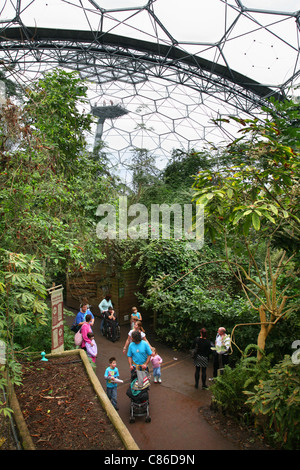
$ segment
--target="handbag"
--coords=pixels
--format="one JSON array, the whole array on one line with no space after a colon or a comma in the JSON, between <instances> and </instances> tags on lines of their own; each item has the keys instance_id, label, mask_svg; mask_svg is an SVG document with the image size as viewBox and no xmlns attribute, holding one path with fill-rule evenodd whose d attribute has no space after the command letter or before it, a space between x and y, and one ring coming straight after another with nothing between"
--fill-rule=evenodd
<instances>
[{"instance_id":1,"label":"handbag","mask_svg":"<svg viewBox=\"0 0 300 470\"><path fill-rule=\"evenodd\" d=\"M70 328L71 330L72 331L76 333L77 333L77 332L80 328L80 326L75 323L75 320L74 322Z\"/></svg>"},{"instance_id":2,"label":"handbag","mask_svg":"<svg viewBox=\"0 0 300 470\"><path fill-rule=\"evenodd\" d=\"M190 352L192 358L195 359L197 356L197 348L193 349L191 349Z\"/></svg>"},{"instance_id":3,"label":"handbag","mask_svg":"<svg viewBox=\"0 0 300 470\"><path fill-rule=\"evenodd\" d=\"M197 358L198 352L198 340L200 340L200 339L198 336L196 339L196 343L195 348L191 349L190 352L192 358L195 359Z\"/></svg>"},{"instance_id":4,"label":"handbag","mask_svg":"<svg viewBox=\"0 0 300 470\"><path fill-rule=\"evenodd\" d=\"M74 337L74 342L76 346L80 346L82 342L83 339L82 336L81 330L82 329L78 330Z\"/></svg>"}]
</instances>

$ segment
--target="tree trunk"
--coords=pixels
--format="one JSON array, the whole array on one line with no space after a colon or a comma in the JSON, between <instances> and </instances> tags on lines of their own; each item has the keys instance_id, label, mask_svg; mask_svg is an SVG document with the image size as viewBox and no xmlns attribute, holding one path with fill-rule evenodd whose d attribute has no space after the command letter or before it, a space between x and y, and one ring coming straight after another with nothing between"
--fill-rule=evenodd
<instances>
[{"instance_id":1,"label":"tree trunk","mask_svg":"<svg viewBox=\"0 0 300 470\"><path fill-rule=\"evenodd\" d=\"M260 348L257 352L257 359L260 360L262 359L263 355L263 354L260 350L264 350L263 351L265 350L266 337L267 338L269 332L268 330L268 326L266 325L261 325L261 327L260 332L258 336L257 343L258 348Z\"/></svg>"},{"instance_id":2,"label":"tree trunk","mask_svg":"<svg viewBox=\"0 0 300 470\"><path fill-rule=\"evenodd\" d=\"M273 326L271 323L267 322L265 311L262 305L259 308L259 313L261 325L260 333L259 333L257 341L257 346L261 349L257 351L257 360L261 360L263 356L263 354L260 350L264 351L267 337L271 330Z\"/></svg>"}]
</instances>

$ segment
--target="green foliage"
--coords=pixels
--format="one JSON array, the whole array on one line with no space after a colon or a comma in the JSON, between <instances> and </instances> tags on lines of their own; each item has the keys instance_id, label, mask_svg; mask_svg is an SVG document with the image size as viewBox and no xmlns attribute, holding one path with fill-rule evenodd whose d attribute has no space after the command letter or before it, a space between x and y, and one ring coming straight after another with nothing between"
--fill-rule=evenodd
<instances>
[{"instance_id":1,"label":"green foliage","mask_svg":"<svg viewBox=\"0 0 300 470\"><path fill-rule=\"evenodd\" d=\"M148 150L141 148L137 148L133 150L132 163L128 166L132 171L133 184L133 188L135 191L137 200L139 200L147 188L155 183L159 172L155 165L155 158L149 154Z\"/></svg>"},{"instance_id":2,"label":"green foliage","mask_svg":"<svg viewBox=\"0 0 300 470\"><path fill-rule=\"evenodd\" d=\"M83 82L76 72L67 72L58 69L48 73L33 86L29 93L29 100L25 109L29 120L33 125L36 130L37 135L42 139L43 145L48 147L55 163L57 171L65 173L73 173L77 171L78 157L86 150L86 141L83 133L90 130L92 119L91 115L85 114L78 109L78 105L82 105L87 104L87 87Z\"/></svg>"},{"instance_id":3,"label":"green foliage","mask_svg":"<svg viewBox=\"0 0 300 470\"><path fill-rule=\"evenodd\" d=\"M14 329L16 325L23 325L33 321L36 324L46 324L47 316L49 311L45 301L47 294L43 273L43 269L39 261L33 256L13 253L2 250L0 257L0 279L1 283L4 287L0 293L0 300L2 316Z\"/></svg>"},{"instance_id":4,"label":"green foliage","mask_svg":"<svg viewBox=\"0 0 300 470\"><path fill-rule=\"evenodd\" d=\"M291 346L292 342L300 338L300 334L299 309L290 314L288 318L283 322L279 322L276 326L271 332L268 338L268 342L265 350L267 354L272 353L274 357L274 362L279 362L285 355L291 353Z\"/></svg>"},{"instance_id":5,"label":"green foliage","mask_svg":"<svg viewBox=\"0 0 300 470\"><path fill-rule=\"evenodd\" d=\"M233 368L225 366L223 374L219 376L215 379L211 389L213 396L213 403L222 409L227 415L234 415L235 418L250 423L253 419L250 412L250 407L245 404L245 391L253 391L259 380L263 379L267 377L271 362L271 357L265 357L259 362L256 357L249 356L251 349L255 350L258 346L254 345L248 345L243 354L243 358L238 361Z\"/></svg>"},{"instance_id":6,"label":"green foliage","mask_svg":"<svg viewBox=\"0 0 300 470\"><path fill-rule=\"evenodd\" d=\"M249 307L239 294L236 284L231 274L222 262L216 263L216 255L221 253L216 247L212 248L207 245L199 252L187 249L184 241L164 240L153 240L145 245L138 254L138 261L136 265L141 273L140 284L147 289L138 295L144 308L157 313L157 334L164 340L177 347L189 348L199 328L205 326L210 337L214 338L218 327L224 324L228 332L238 322L250 317ZM241 346L246 345L252 329L248 329L241 341Z\"/></svg>"},{"instance_id":7,"label":"green foliage","mask_svg":"<svg viewBox=\"0 0 300 470\"><path fill-rule=\"evenodd\" d=\"M1 157L0 172L0 211L1 215L0 228L1 246L10 251L34 254L43 261L44 270L49 282L68 271L80 270L94 261L103 257L103 249L100 241L96 236L96 209L101 202L106 202L114 197L113 180L105 169L106 162L104 154L97 158L87 152L84 136L90 126L91 118L78 110L86 101L86 87L76 74L57 71L48 74L28 91L29 95L26 105L22 109L8 101L6 105L1 107L0 116L0 153Z\"/></svg>"},{"instance_id":8,"label":"green foliage","mask_svg":"<svg viewBox=\"0 0 300 470\"><path fill-rule=\"evenodd\" d=\"M291 450L299 449L300 441L299 421L300 419L300 369L299 364L294 364L288 355L284 359L269 370L268 377L260 380L259 384L255 385L254 391L244 390L247 397L245 404L251 407L252 411L256 417L256 424L259 429L264 431L267 438L278 447Z\"/></svg>"},{"instance_id":9,"label":"green foliage","mask_svg":"<svg viewBox=\"0 0 300 470\"><path fill-rule=\"evenodd\" d=\"M151 204L167 204L171 205L176 203L183 204L191 204L195 205L192 201L193 194L192 185L195 176L199 171L214 167L215 163L215 159L206 152L198 152L194 150L188 152L174 149L170 160L164 169L159 172L145 149L137 149L133 168L135 171L135 176L138 177L140 184L135 180L135 194L131 197L134 201L138 198L140 203L142 203L149 208Z\"/></svg>"},{"instance_id":10,"label":"green foliage","mask_svg":"<svg viewBox=\"0 0 300 470\"><path fill-rule=\"evenodd\" d=\"M16 330L20 330L30 324L33 331L37 328L45 326L49 317L49 310L45 301L47 294L45 286L45 281L39 261L32 256L8 252L1 250L0 255L0 341L5 353L5 364L4 369L7 373L12 384L20 384L21 378L21 368L15 356L14 334ZM0 384L0 389L5 388L7 384L5 377ZM2 412L9 412L7 408L3 408Z\"/></svg>"},{"instance_id":11,"label":"green foliage","mask_svg":"<svg viewBox=\"0 0 300 470\"><path fill-rule=\"evenodd\" d=\"M51 352L52 344L52 321L49 310L49 316L48 321L44 324L40 324L36 325L29 323L15 327L14 332L14 350L17 354L18 357L27 357L27 352L29 352L29 358L33 352L39 353L44 350L46 353ZM66 350L74 348L74 333L70 329L65 320L64 323L64 349ZM64 308L64 319L68 316L74 316L74 314L69 312Z\"/></svg>"},{"instance_id":12,"label":"green foliage","mask_svg":"<svg viewBox=\"0 0 300 470\"><path fill-rule=\"evenodd\" d=\"M195 183L195 198L206 206L206 229L214 238L225 229L246 238L251 232L251 228L257 232L262 231L267 236L275 232L289 233L291 242L299 240L300 225L299 202L299 195L300 135L296 125L292 132L286 122L299 122L299 108L292 102L281 103L273 102L273 106L268 109L273 119L255 120L245 120L234 117L231 118L240 124L242 137L233 142L230 147L224 150L224 157L228 156L229 164L217 170L211 169L200 171ZM292 227L295 233L292 235Z\"/></svg>"},{"instance_id":13,"label":"green foliage","mask_svg":"<svg viewBox=\"0 0 300 470\"><path fill-rule=\"evenodd\" d=\"M213 167L215 162L206 152L197 152L193 149L188 153L178 150L173 150L172 158L162 173L162 177L165 184L177 192L182 190L184 187L189 188L192 186L194 178L200 170L204 170Z\"/></svg>"},{"instance_id":14,"label":"green foliage","mask_svg":"<svg viewBox=\"0 0 300 470\"><path fill-rule=\"evenodd\" d=\"M210 169L199 172L195 182L195 199L204 205L205 215L205 230L213 240L217 238L224 239L228 264L237 277L251 306L259 314L257 321L268 326L262 326L258 338L258 344L264 349L267 336L278 321L287 318L292 312L299 309L295 299L299 277L298 264L294 262L299 252L300 240L299 186L300 144L299 122L300 118L299 107L292 102L278 103L273 101L268 110L271 118L243 120L237 117L231 117L240 124L242 137L234 141L223 153L228 156L228 165L222 166L216 171ZM259 252L265 247L264 261ZM278 252L274 247L282 249Z\"/></svg>"}]
</instances>

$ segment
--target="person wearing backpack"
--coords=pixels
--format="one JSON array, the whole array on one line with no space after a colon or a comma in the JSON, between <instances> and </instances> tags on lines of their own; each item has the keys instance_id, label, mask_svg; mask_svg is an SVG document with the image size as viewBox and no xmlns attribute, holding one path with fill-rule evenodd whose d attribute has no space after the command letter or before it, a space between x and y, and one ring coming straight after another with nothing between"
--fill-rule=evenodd
<instances>
[{"instance_id":1,"label":"person wearing backpack","mask_svg":"<svg viewBox=\"0 0 300 470\"><path fill-rule=\"evenodd\" d=\"M193 343L192 348L195 352L193 357L195 368L195 388L198 389L200 376L200 370L201 368L202 389L208 389L206 382L206 370L208 366L208 362L211 351L211 344L207 337L207 333L205 328L200 329L200 337L196 337Z\"/></svg>"},{"instance_id":2,"label":"person wearing backpack","mask_svg":"<svg viewBox=\"0 0 300 470\"><path fill-rule=\"evenodd\" d=\"M86 351L86 343L92 344L92 340L88 337L88 333L92 333L91 325L93 321L91 314L87 314L85 317L85 320L82 325L80 331L82 335L82 342L80 347Z\"/></svg>"}]
</instances>

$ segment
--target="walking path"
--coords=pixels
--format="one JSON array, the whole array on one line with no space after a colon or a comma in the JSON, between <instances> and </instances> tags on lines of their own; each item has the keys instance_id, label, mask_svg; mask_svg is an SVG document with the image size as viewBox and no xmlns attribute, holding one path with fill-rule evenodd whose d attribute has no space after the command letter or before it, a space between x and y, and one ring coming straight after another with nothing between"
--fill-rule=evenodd
<instances>
[{"instance_id":1,"label":"walking path","mask_svg":"<svg viewBox=\"0 0 300 470\"><path fill-rule=\"evenodd\" d=\"M120 377L125 383L118 385L118 398L119 414L141 450L240 450L237 446L225 438L206 421L199 411L200 408L210 404L211 394L210 390L194 389L194 374L195 370L190 356L182 352L173 350L157 341L150 327L145 328L147 337L151 345L155 347L163 360L162 371L162 384L154 384L152 377L149 395L151 422L146 424L145 417L136 417L135 423L129 423L130 409L130 400L126 393L130 383L130 372L127 357L122 351L130 327L126 325L121 327L121 339L113 343L100 334L100 319L96 317L93 329L98 348L98 355L96 363L96 374L105 391L106 384L103 376L110 357L115 356ZM212 378L212 368L210 364L207 376Z\"/></svg>"}]
</instances>

